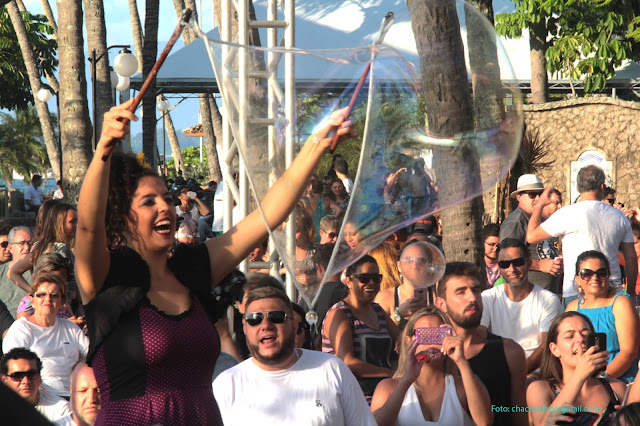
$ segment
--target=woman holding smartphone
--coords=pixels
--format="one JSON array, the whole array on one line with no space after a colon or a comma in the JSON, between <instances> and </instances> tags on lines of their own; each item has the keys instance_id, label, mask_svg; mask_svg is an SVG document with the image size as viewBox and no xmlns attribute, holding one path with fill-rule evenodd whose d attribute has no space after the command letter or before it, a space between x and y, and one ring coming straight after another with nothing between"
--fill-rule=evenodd
<instances>
[{"instance_id":1,"label":"woman holding smartphone","mask_svg":"<svg viewBox=\"0 0 640 426\"><path fill-rule=\"evenodd\" d=\"M427 307L416 312L409 320L402 334L401 348L398 368L393 378L381 381L374 393L371 408L379 425L487 425L493 422L490 399L486 388L474 374L464 354L462 339L456 336L446 335L441 339L434 339L429 343L420 344L421 329L426 329L436 335L437 328L449 327L448 321L444 313L435 307Z\"/></svg>"}]
</instances>

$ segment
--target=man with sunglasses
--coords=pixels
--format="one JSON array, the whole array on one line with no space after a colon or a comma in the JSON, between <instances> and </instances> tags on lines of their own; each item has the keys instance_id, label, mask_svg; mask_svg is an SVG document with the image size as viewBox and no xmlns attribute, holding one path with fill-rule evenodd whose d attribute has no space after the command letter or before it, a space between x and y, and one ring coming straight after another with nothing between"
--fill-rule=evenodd
<instances>
[{"instance_id":1,"label":"man with sunglasses","mask_svg":"<svg viewBox=\"0 0 640 426\"><path fill-rule=\"evenodd\" d=\"M42 363L36 354L25 348L14 348L4 355L0 361L0 371L2 374L2 382L26 400L38 411L51 421L55 421L71 412L68 402L58 396L51 394L40 388L42 381L40 375L42 367Z\"/></svg>"},{"instance_id":2,"label":"man with sunglasses","mask_svg":"<svg viewBox=\"0 0 640 426\"><path fill-rule=\"evenodd\" d=\"M11 260L11 253L9 247L8 235L13 226L14 225L4 220L0 220L0 265L7 263Z\"/></svg>"},{"instance_id":3,"label":"man with sunglasses","mask_svg":"<svg viewBox=\"0 0 640 426\"><path fill-rule=\"evenodd\" d=\"M30 289L28 288L22 288L17 285L9 278L8 273L11 266L29 254L32 243L33 236L30 228L23 226L17 226L10 230L8 236L8 248L11 254L11 260L4 264L0 265L0 299L6 306L13 318L15 319L21 299L27 295ZM26 272L23 276L28 283L31 284L31 276L30 272Z\"/></svg>"},{"instance_id":4,"label":"man with sunglasses","mask_svg":"<svg viewBox=\"0 0 640 426\"><path fill-rule=\"evenodd\" d=\"M338 357L325 353L294 348L297 325L293 318L292 306L287 296L280 290L266 287L252 290L247 297L243 327L252 357L236 366L220 374L213 384L213 391L225 424L252 424L258 421L263 424L296 425L304 424L325 425L376 425L375 421L357 381L349 369Z\"/></svg>"},{"instance_id":5,"label":"man with sunglasses","mask_svg":"<svg viewBox=\"0 0 640 426\"><path fill-rule=\"evenodd\" d=\"M320 244L329 244L327 243L336 244L339 228L340 223L337 217L332 215L328 215L323 217L320 222L320 227Z\"/></svg>"},{"instance_id":6,"label":"man with sunglasses","mask_svg":"<svg viewBox=\"0 0 640 426\"><path fill-rule=\"evenodd\" d=\"M500 229L500 241L510 237L520 241L526 245L531 263L529 274L531 281L543 288L556 293L560 291L562 264L559 257L559 253L553 241L545 239L535 244L527 244L527 227L536 204L544 188L540 178L532 174L524 174L518 179L517 188L510 196L518 201L518 206L503 222Z\"/></svg>"},{"instance_id":7,"label":"man with sunglasses","mask_svg":"<svg viewBox=\"0 0 640 426\"><path fill-rule=\"evenodd\" d=\"M505 284L482 292L483 311L481 323L489 332L502 337L512 339L524 349L527 358L526 369L527 373L532 373L538 368L546 342L547 333L553 319L563 311L558 297L554 294L529 281L528 274L531 263L526 246L519 240L507 238L499 243L498 250L498 265Z\"/></svg>"},{"instance_id":8,"label":"man with sunglasses","mask_svg":"<svg viewBox=\"0 0 640 426\"><path fill-rule=\"evenodd\" d=\"M634 247L634 240L630 222L620 210L604 202L605 174L602 169L594 165L588 165L579 170L577 177L577 188L580 194L580 201L559 210L542 223L542 209L551 202L552 188L546 188L532 214L527 231L527 239L531 244L553 237L563 237L562 246L564 261L563 304L565 306L578 297L577 288L574 279L574 268L578 255L588 250L595 250L605 254L610 264L611 282L621 284L622 274L618 259L618 251L622 252L626 264L627 291L635 301L635 289L638 270L638 262Z\"/></svg>"}]
</instances>

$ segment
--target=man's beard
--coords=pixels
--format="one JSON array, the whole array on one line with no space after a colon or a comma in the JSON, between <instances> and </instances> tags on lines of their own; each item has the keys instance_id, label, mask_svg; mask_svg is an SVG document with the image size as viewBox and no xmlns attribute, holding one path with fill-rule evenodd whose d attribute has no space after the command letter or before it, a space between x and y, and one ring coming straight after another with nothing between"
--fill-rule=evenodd
<instances>
[{"instance_id":1,"label":"man's beard","mask_svg":"<svg viewBox=\"0 0 640 426\"><path fill-rule=\"evenodd\" d=\"M481 322L482 314L482 309L475 303L476 311L474 314L466 316L462 314L453 313L449 307L447 307L449 317L454 324L466 330L475 328L479 326ZM473 305L470 305L465 308L466 309Z\"/></svg>"},{"instance_id":2,"label":"man's beard","mask_svg":"<svg viewBox=\"0 0 640 426\"><path fill-rule=\"evenodd\" d=\"M259 353L259 345L254 345L247 340L247 346L252 356L260 363L266 365L276 365L289 358L294 350L295 336L293 329L292 332L287 335L285 335L279 350L270 356L264 356Z\"/></svg>"}]
</instances>

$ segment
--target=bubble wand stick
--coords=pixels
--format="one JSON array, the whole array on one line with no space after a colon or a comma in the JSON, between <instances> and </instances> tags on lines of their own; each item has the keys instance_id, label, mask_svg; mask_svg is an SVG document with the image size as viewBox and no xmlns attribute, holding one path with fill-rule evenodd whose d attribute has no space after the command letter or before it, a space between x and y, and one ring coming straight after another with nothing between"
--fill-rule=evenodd
<instances>
[{"instance_id":1,"label":"bubble wand stick","mask_svg":"<svg viewBox=\"0 0 640 426\"><path fill-rule=\"evenodd\" d=\"M375 50L366 66L354 90L354 92L348 105L346 110L345 119L350 116L358 96L366 79L369 74L372 63L375 58ZM394 21L394 16L393 12L388 12L383 19L378 36L372 46L376 46L382 44L383 40ZM337 146L339 137L336 131L330 148L330 152L333 153Z\"/></svg>"},{"instance_id":2,"label":"bubble wand stick","mask_svg":"<svg viewBox=\"0 0 640 426\"><path fill-rule=\"evenodd\" d=\"M151 83L155 78L159 70L181 34L184 28L188 23L192 15L192 11L187 8L184 11L180 21L176 27L167 44L161 53L136 97L127 110L134 113L148 89ZM106 161L119 140L111 140L106 146L104 155L102 156L102 160ZM130 121L126 118L121 121L126 124Z\"/></svg>"}]
</instances>

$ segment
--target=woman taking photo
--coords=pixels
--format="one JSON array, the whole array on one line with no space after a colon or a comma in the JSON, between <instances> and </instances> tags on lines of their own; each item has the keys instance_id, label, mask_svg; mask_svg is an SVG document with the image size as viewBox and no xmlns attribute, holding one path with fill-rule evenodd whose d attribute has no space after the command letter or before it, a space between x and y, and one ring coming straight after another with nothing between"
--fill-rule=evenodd
<instances>
[{"instance_id":1,"label":"woman taking photo","mask_svg":"<svg viewBox=\"0 0 640 426\"><path fill-rule=\"evenodd\" d=\"M571 422L575 419L565 414L548 411L541 411L538 407L560 407L564 405L587 407L593 408L592 413L575 413L581 416L594 416L591 422L579 424L595 424L604 418L606 422L616 406L620 404L624 397L626 386L624 382L614 379L607 380L595 377L607 364L610 352L596 346L587 347L587 335L594 332L593 326L587 317L578 312L568 311L558 316L550 326L547 337L547 343L542 356L540 372L541 379L531 383L527 389L527 406L532 407L530 414L534 425L554 424L559 421Z\"/></svg>"},{"instance_id":2,"label":"woman taking photo","mask_svg":"<svg viewBox=\"0 0 640 426\"><path fill-rule=\"evenodd\" d=\"M578 286L579 297L568 305L566 310L580 312L589 318L596 332L605 333L607 337L607 347L601 349L606 349L609 353L609 362L605 372L611 377L618 378L626 382L633 381L638 369L638 348L640 344L640 327L638 314L631 301L620 292L610 283L609 278L610 273L608 260L601 252L591 250L581 254L577 257L575 282Z\"/></svg>"},{"instance_id":3,"label":"woman taking photo","mask_svg":"<svg viewBox=\"0 0 640 426\"><path fill-rule=\"evenodd\" d=\"M393 378L384 380L378 385L373 396L371 407L378 425L466 425L487 425L492 423L491 403L486 388L474 374L464 354L462 340L456 336L445 336L442 345L419 345L415 338L417 328L449 327L447 319L441 311L434 307L428 307L418 311L409 320L402 334L401 348L398 369Z\"/></svg>"},{"instance_id":4,"label":"woman taking photo","mask_svg":"<svg viewBox=\"0 0 640 426\"><path fill-rule=\"evenodd\" d=\"M191 244L198 242L198 225L200 216L206 216L210 214L210 210L197 196L195 192L191 191L185 186L180 186L177 191L177 197L180 204L176 206L176 212L178 216L184 218L178 230L178 236L179 242Z\"/></svg>"},{"instance_id":5,"label":"woman taking photo","mask_svg":"<svg viewBox=\"0 0 640 426\"><path fill-rule=\"evenodd\" d=\"M375 387L380 380L393 374L390 358L399 334L399 330L380 306L373 301L379 290L381 278L375 259L366 255L347 268L346 273L347 297L333 306L326 315L322 329L322 351L335 354L346 363L358 380L369 403Z\"/></svg>"},{"instance_id":6,"label":"woman taking photo","mask_svg":"<svg viewBox=\"0 0 640 426\"><path fill-rule=\"evenodd\" d=\"M169 258L169 251L173 245L177 218L172 197L162 180L152 170L143 168L134 157L115 154L102 159L110 145L128 134L129 126L120 120L137 120L134 114L125 109L131 104L125 102L106 113L96 152L85 176L78 203L78 229L76 243L76 268L80 294L85 305L90 344L88 362L93 368L101 393L101 408L96 424L222 424L221 417L211 389L211 379L220 344L214 325L218 310L211 300L210 291L266 237L267 230L260 213L256 210L224 234L198 245L179 245ZM267 193L261 203L270 228L276 227L285 220L303 191L310 176L331 141L326 133L338 127L338 135L343 136L351 132L340 111L329 118L327 127L312 135L289 168Z\"/></svg>"},{"instance_id":7,"label":"woman taking photo","mask_svg":"<svg viewBox=\"0 0 640 426\"><path fill-rule=\"evenodd\" d=\"M31 291L31 303L34 309L34 314L15 321L8 331L3 341L3 352L6 353L15 347L25 347L36 353L43 363L41 375L44 389L62 397L69 397L70 376L73 367L78 360L86 356L89 342L79 327L66 319L57 317L59 310L64 306L66 299L66 286L62 277L57 274L47 274L43 273L34 279Z\"/></svg>"}]
</instances>

